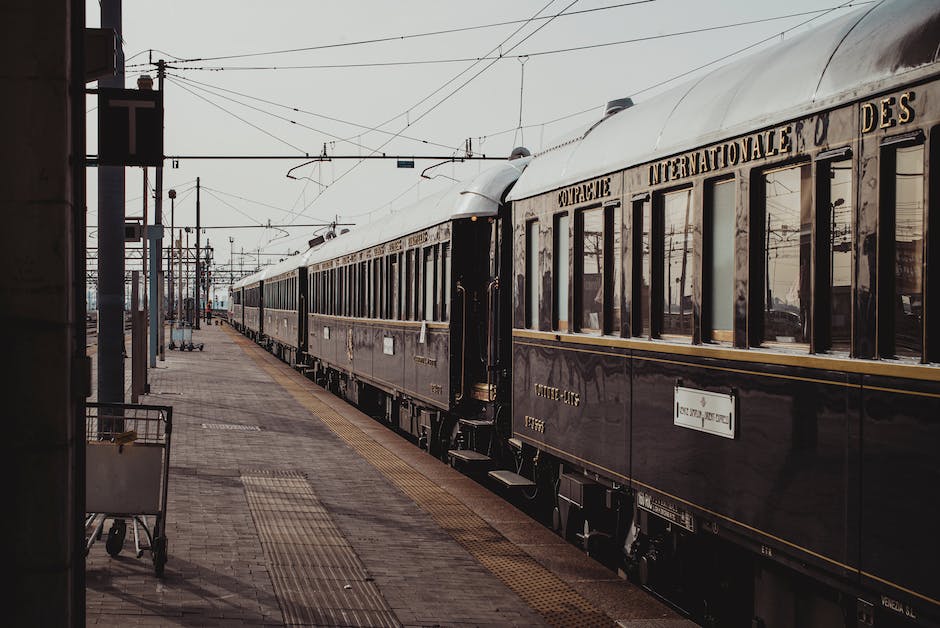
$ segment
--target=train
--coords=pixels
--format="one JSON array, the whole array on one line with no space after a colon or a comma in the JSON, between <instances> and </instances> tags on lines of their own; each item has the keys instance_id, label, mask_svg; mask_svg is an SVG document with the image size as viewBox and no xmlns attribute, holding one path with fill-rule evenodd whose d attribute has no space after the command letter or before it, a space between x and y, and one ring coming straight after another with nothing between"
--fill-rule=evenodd
<instances>
[{"instance_id":1,"label":"train","mask_svg":"<svg viewBox=\"0 0 940 628\"><path fill-rule=\"evenodd\" d=\"M309 250L233 283L229 322L318 383L405 434L433 454L527 501L563 536L707 626L940 626L940 492L940 270L931 260L940 249L940 157L940 4L931 1L885 0L862 7L644 101L613 100L604 115L536 154L518 148L509 159L368 227L312 242Z\"/></svg>"}]
</instances>

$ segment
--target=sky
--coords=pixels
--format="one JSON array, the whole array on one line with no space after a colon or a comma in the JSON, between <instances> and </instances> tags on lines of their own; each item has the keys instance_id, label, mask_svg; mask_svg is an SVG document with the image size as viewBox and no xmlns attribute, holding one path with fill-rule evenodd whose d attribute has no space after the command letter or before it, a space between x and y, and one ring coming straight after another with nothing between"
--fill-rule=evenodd
<instances>
[{"instance_id":1,"label":"sky","mask_svg":"<svg viewBox=\"0 0 940 628\"><path fill-rule=\"evenodd\" d=\"M211 244L217 272L229 267L246 272L307 248L307 241L331 222L356 226L390 219L421 197L473 176L491 164L485 161L445 162L464 155L469 139L474 154L505 158L516 145L537 153L558 138L600 118L608 101L629 96L637 102L867 3L841 0L538 0L456 2L449 0L350 0L346 2L210 0L145 2L128 0L123 3L123 47L126 59L125 86L134 88L141 73L156 77L155 61L163 58L169 66L164 87L165 125L164 154L185 158L164 164L164 193L176 189L175 226L195 226L195 183L200 178L201 244ZM126 169L126 216L141 215L143 199L142 169ZM96 247L97 173L88 169L89 247ZM376 153L406 157L418 155L439 158L416 161L414 169L398 168L395 159L361 161L346 158ZM96 100L88 96L88 154L97 154ZM194 159L199 155L297 155L296 160ZM100 25L99 3L88 3L87 26ZM337 159L304 164L323 151ZM170 201L164 196L164 225L170 225ZM226 286L216 285L214 298L224 303ZM155 177L152 168L147 179L152 196Z\"/></svg>"}]
</instances>

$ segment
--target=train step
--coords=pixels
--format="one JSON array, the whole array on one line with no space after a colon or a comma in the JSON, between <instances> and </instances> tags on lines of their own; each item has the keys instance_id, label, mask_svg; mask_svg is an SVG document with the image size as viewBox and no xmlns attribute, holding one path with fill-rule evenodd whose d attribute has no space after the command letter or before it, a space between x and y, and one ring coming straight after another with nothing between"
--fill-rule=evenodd
<instances>
[{"instance_id":1,"label":"train step","mask_svg":"<svg viewBox=\"0 0 940 628\"><path fill-rule=\"evenodd\" d=\"M460 425L466 426L474 428L487 427L493 426L495 422L493 420L477 419L472 419L461 418L459 421Z\"/></svg>"},{"instance_id":2,"label":"train step","mask_svg":"<svg viewBox=\"0 0 940 628\"><path fill-rule=\"evenodd\" d=\"M448 456L452 465L460 464L462 466L471 466L478 467L487 465L491 463L492 459L486 455L473 450L458 449L460 450L448 450Z\"/></svg>"},{"instance_id":3,"label":"train step","mask_svg":"<svg viewBox=\"0 0 940 628\"><path fill-rule=\"evenodd\" d=\"M508 488L531 488L536 486L534 482L518 474L504 470L489 471L488 475Z\"/></svg>"}]
</instances>

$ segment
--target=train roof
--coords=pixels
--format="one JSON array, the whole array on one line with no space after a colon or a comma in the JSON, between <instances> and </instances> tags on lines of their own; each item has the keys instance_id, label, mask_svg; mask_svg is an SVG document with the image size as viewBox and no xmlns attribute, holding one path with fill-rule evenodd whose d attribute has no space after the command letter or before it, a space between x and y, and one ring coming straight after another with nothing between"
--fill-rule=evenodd
<instances>
[{"instance_id":1,"label":"train roof","mask_svg":"<svg viewBox=\"0 0 940 628\"><path fill-rule=\"evenodd\" d=\"M235 289L269 279L299 267L309 265L344 255L402 237L434 225L463 218L495 216L508 188L516 181L525 169L532 157L520 157L485 169L474 177L457 183L434 194L425 197L413 204L397 211L390 217L333 238L300 254L294 255L276 264L262 269L235 282L232 287Z\"/></svg>"},{"instance_id":2,"label":"train roof","mask_svg":"<svg viewBox=\"0 0 940 628\"><path fill-rule=\"evenodd\" d=\"M872 7L862 8L733 63L621 111L568 135L554 146L536 155L510 194L509 200L521 199L589 179L846 103L869 93L874 93L936 74L940 50L940 2L920 0L884 0Z\"/></svg>"}]
</instances>

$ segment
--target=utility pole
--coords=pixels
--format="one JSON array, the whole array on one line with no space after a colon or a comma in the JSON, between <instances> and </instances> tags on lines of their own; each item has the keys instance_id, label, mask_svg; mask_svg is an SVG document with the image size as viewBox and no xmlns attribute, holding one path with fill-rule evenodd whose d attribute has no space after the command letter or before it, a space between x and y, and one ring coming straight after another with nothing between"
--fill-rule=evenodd
<instances>
[{"instance_id":1,"label":"utility pole","mask_svg":"<svg viewBox=\"0 0 940 628\"><path fill-rule=\"evenodd\" d=\"M125 286L124 220L125 176L123 166L99 166L97 170L98 184L99 255L98 260L99 281L98 286L99 335L98 362L98 401L124 403L124 363L123 359ZM101 0L101 27L113 29L116 37L115 58L115 76L99 78L99 87L124 87L124 56L122 43L122 0Z\"/></svg>"},{"instance_id":2,"label":"utility pole","mask_svg":"<svg viewBox=\"0 0 940 628\"><path fill-rule=\"evenodd\" d=\"M163 232L162 213L162 207L163 169L161 164L155 168L156 185L155 194L154 221L153 229L148 232L150 243L150 324L149 363L151 368L156 368L156 359L158 352L161 360L165 360L164 348L161 339L161 332L163 328L163 305L161 296L162 292L159 288L163 280L162 251ZM165 63L161 58L158 62L158 87L162 99L164 85Z\"/></svg>"},{"instance_id":3,"label":"utility pole","mask_svg":"<svg viewBox=\"0 0 940 628\"><path fill-rule=\"evenodd\" d=\"M195 244L196 248L195 253L195 288L194 293L195 299L194 303L195 317L195 329L200 329L200 314L201 310L200 303L200 248L199 244L200 234L200 178L197 176L196 189L196 231Z\"/></svg>"},{"instance_id":4,"label":"utility pole","mask_svg":"<svg viewBox=\"0 0 940 628\"><path fill-rule=\"evenodd\" d=\"M176 193L175 189L171 189L168 193L171 203L171 222L169 255L168 274L168 306L167 308L170 313L172 319L176 319L175 313L174 274L174 242L173 242L175 231L175 203Z\"/></svg>"}]
</instances>

